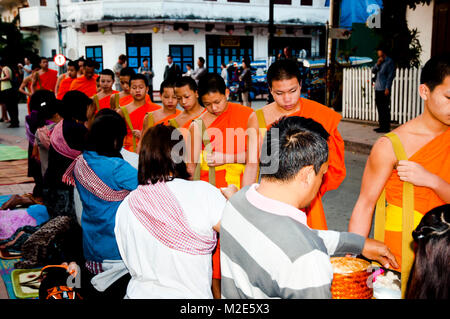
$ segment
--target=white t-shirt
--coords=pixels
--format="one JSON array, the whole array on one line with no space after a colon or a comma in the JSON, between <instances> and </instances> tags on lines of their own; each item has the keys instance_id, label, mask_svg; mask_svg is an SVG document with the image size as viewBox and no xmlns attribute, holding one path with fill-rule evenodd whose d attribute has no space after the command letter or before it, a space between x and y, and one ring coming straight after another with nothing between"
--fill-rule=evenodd
<instances>
[{"instance_id":1,"label":"white t-shirt","mask_svg":"<svg viewBox=\"0 0 450 319\"><path fill-rule=\"evenodd\" d=\"M116 216L115 234L121 256L132 277L127 288L126 298L135 299L156 299L160 298L175 299L185 299L189 298L212 299L211 285L212 281L212 255L193 255L169 248L152 236L131 211L128 204L128 197L126 197L119 207ZM220 190L204 181L190 181L178 179L166 183L177 199L184 213L190 227L199 234L212 238L214 233L213 226L220 221L226 201Z\"/></svg>"}]
</instances>

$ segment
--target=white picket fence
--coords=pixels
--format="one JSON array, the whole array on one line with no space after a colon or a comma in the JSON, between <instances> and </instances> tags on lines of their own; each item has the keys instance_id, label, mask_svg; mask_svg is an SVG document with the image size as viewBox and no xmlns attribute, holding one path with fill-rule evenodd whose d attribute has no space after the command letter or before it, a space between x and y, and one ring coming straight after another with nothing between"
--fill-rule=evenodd
<instances>
[{"instance_id":1,"label":"white picket fence","mask_svg":"<svg viewBox=\"0 0 450 319\"><path fill-rule=\"evenodd\" d=\"M372 72L370 67L353 67L351 68L344 68L343 77L343 111L342 113L344 118L371 121L378 121L378 114L375 102L375 91L371 81L372 77ZM419 95L418 89L420 81L421 68L397 68L395 78L391 90L391 120L402 124L417 116L423 112L423 101Z\"/></svg>"}]
</instances>

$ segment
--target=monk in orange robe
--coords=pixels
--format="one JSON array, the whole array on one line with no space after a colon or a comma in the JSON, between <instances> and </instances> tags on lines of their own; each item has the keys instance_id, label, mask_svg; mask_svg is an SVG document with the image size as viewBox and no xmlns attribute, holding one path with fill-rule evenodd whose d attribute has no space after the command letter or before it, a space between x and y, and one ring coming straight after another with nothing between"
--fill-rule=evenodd
<instances>
[{"instance_id":1,"label":"monk in orange robe","mask_svg":"<svg viewBox=\"0 0 450 319\"><path fill-rule=\"evenodd\" d=\"M299 116L312 119L321 124L330 135L328 140L329 154L329 166L318 193L310 205L306 210L308 226L314 229L326 230L327 226L326 219L321 199L327 191L338 188L346 176L346 171L344 159L344 141L337 128L341 119L341 115L329 108L317 102L300 97L301 91L301 75L295 62L288 60L274 62L270 67L267 76L269 87L274 98L274 102L265 106L261 109L257 111L251 116L258 120L261 133L259 146L261 146L266 130L270 128L273 123L285 116Z\"/></svg>"},{"instance_id":2,"label":"monk in orange robe","mask_svg":"<svg viewBox=\"0 0 450 319\"><path fill-rule=\"evenodd\" d=\"M191 123L189 131L188 152L190 159L187 165L189 171L194 178L208 181L220 189L234 184L238 189L256 182L258 163L258 123L255 117L251 117L253 110L245 106L228 102L226 86L222 77L215 73L207 73L199 81L198 95L207 111ZM213 255L213 294L215 298L220 298L220 239ZM202 140L203 132L202 125L209 140Z\"/></svg>"},{"instance_id":3,"label":"monk in orange robe","mask_svg":"<svg viewBox=\"0 0 450 319\"><path fill-rule=\"evenodd\" d=\"M66 78L62 80L57 88L56 94L56 98L60 100L62 100L64 96L69 90L72 83L77 77L78 69L79 67L77 62L75 61L69 61L68 64L67 74Z\"/></svg>"},{"instance_id":4,"label":"monk in orange robe","mask_svg":"<svg viewBox=\"0 0 450 319\"><path fill-rule=\"evenodd\" d=\"M177 109L178 102L177 98L175 94L175 84L167 81L162 81L160 88L160 92L161 100L163 107L157 111L147 113L144 119L143 130L142 128L141 137L147 129L153 126L160 124L169 125L169 121L179 115L181 111Z\"/></svg>"},{"instance_id":5,"label":"monk in orange robe","mask_svg":"<svg viewBox=\"0 0 450 319\"><path fill-rule=\"evenodd\" d=\"M175 92L178 102L183 109L181 113L173 119L171 120L169 124L179 129L186 141L188 140L189 128L193 120L197 119L200 116L206 111L204 107L200 104L198 97L198 90L197 83L190 77L184 76L176 81L175 86Z\"/></svg>"},{"instance_id":6,"label":"monk in orange robe","mask_svg":"<svg viewBox=\"0 0 450 319\"><path fill-rule=\"evenodd\" d=\"M89 97L91 97L97 93L97 87L96 80L98 76L95 73L95 62L91 60L86 60L84 67L84 75L75 79L71 84L69 90L76 90L80 91L84 93Z\"/></svg>"},{"instance_id":7,"label":"monk in orange robe","mask_svg":"<svg viewBox=\"0 0 450 319\"><path fill-rule=\"evenodd\" d=\"M147 78L141 74L135 74L131 76L129 84L130 88L130 92L133 98L133 102L125 106L120 107L117 111L125 120L127 125L127 134L124 140L124 148L129 151L136 152L144 122L144 118L147 113L160 109L162 107L154 103L148 103L145 96L147 95L149 88Z\"/></svg>"},{"instance_id":8,"label":"monk in orange robe","mask_svg":"<svg viewBox=\"0 0 450 319\"><path fill-rule=\"evenodd\" d=\"M100 91L92 97L94 101L96 107L96 111L106 108L111 108L110 98L111 98L112 94L120 93L117 91L112 89L114 82L114 72L109 69L105 69L100 72L99 78L100 86Z\"/></svg>"},{"instance_id":9,"label":"monk in orange robe","mask_svg":"<svg viewBox=\"0 0 450 319\"><path fill-rule=\"evenodd\" d=\"M33 78L32 88L33 92L40 89L50 90L50 91L54 92L56 87L57 77L58 72L52 69L48 69L48 59L41 56L39 65L41 69L37 73L35 78Z\"/></svg>"},{"instance_id":10,"label":"monk in orange robe","mask_svg":"<svg viewBox=\"0 0 450 319\"><path fill-rule=\"evenodd\" d=\"M420 82L419 93L424 102L424 113L404 124L377 140L372 149L366 165L362 181L360 194L353 210L349 225L349 231L368 237L371 230L374 209L378 199L384 188L387 205L383 203L385 207L384 241L395 256L402 268L402 274L407 271L408 263L412 264L412 260L406 260L407 265L403 265L402 258L403 254L402 243L410 247L413 241L411 233L407 234L409 238L406 243L402 240L403 224L403 216L402 211L405 206L402 199L404 182L412 183L414 200L412 212L413 228L418 225L422 216L430 210L438 206L450 203L450 111L448 99L450 88L450 55L434 56L423 66ZM394 148L395 138L404 151L404 156L407 160L398 161ZM408 278L402 280L402 291ZM407 255L413 255L412 251L407 251Z\"/></svg>"}]
</instances>

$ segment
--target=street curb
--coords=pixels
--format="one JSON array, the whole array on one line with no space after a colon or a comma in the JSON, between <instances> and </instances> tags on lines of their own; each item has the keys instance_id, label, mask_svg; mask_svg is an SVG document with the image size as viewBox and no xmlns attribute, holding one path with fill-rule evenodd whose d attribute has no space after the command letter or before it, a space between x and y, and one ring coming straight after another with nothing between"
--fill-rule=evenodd
<instances>
[{"instance_id":1,"label":"street curb","mask_svg":"<svg viewBox=\"0 0 450 319\"><path fill-rule=\"evenodd\" d=\"M350 141L344 140L345 152L349 152L358 153L364 155L369 155L372 147L372 145L361 143Z\"/></svg>"}]
</instances>

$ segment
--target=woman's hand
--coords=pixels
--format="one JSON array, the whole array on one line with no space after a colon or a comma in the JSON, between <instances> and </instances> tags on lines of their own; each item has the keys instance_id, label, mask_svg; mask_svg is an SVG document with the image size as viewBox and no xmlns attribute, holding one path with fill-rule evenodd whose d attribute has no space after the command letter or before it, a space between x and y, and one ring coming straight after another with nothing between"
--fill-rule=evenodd
<instances>
[{"instance_id":1,"label":"woman's hand","mask_svg":"<svg viewBox=\"0 0 450 319\"><path fill-rule=\"evenodd\" d=\"M132 132L133 136L139 139L140 139L141 135L141 131L139 130L133 130Z\"/></svg>"},{"instance_id":2,"label":"woman's hand","mask_svg":"<svg viewBox=\"0 0 450 319\"><path fill-rule=\"evenodd\" d=\"M220 189L222 193L227 199L227 200L238 191L238 189L234 184L230 184L228 187L224 188L220 188Z\"/></svg>"}]
</instances>

